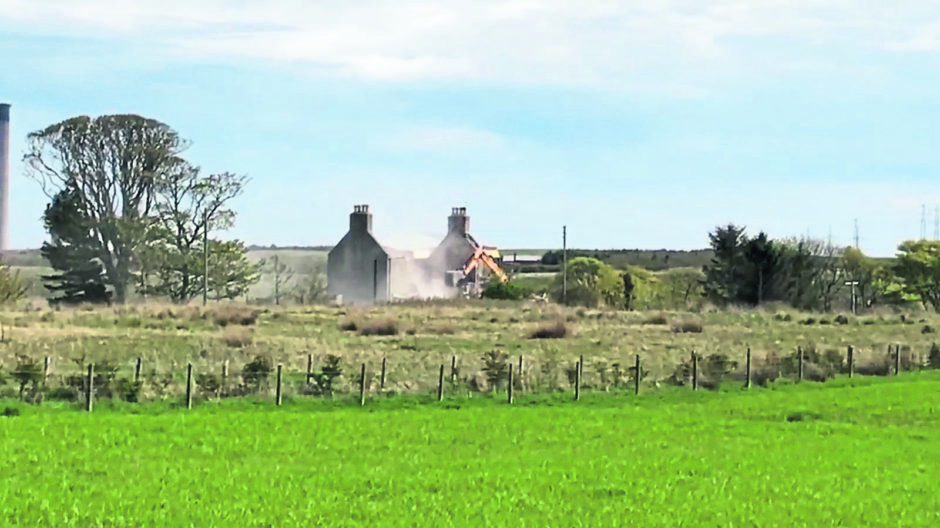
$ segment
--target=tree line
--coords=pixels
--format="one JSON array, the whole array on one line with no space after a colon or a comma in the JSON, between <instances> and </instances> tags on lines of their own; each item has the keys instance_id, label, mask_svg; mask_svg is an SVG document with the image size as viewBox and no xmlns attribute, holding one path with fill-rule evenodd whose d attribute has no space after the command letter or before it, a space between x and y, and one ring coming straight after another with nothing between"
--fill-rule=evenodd
<instances>
[{"instance_id":1,"label":"tree line","mask_svg":"<svg viewBox=\"0 0 940 528\"><path fill-rule=\"evenodd\" d=\"M552 289L555 300L569 305L610 307L631 310L661 305L667 296L676 308L687 307L697 301L707 301L719 306L758 306L769 302L782 303L803 311L824 311L861 309L878 305L905 306L920 304L926 309L940 310L940 241L905 241L899 245L896 258L891 261L876 260L867 256L857 248L839 246L827 241L809 238L772 239L763 231L752 237L743 226L729 224L717 227L709 235L711 258L700 270L673 270L663 274L657 274L638 266L617 267L594 256L581 254L569 255L568 268L556 276Z\"/></svg>"},{"instance_id":2,"label":"tree line","mask_svg":"<svg viewBox=\"0 0 940 528\"><path fill-rule=\"evenodd\" d=\"M322 266L314 266L306 282L293 281L293 270L275 258L272 264L249 261L244 242L220 236L234 226L236 215L231 203L244 192L249 178L230 172L209 173L184 158L190 143L164 122L136 115L106 115L95 118L77 116L28 134L24 160L28 172L50 199L41 218L49 237L40 250L54 272L42 277L52 303L125 303L131 294L159 297L183 304L201 295L213 300L238 299L260 280L263 268L274 274L274 302L287 295L309 303L326 295ZM857 249L810 238L772 239L762 232L750 237L743 226L729 224L715 228L708 236L712 256L699 275L684 273L669 286L686 301L695 294L719 305L756 305L780 301L798 309L830 311L851 287L857 306L920 303L926 308L940 309L940 241L903 241L893 262L886 263L869 258ZM659 278L647 269L628 264L618 268L602 260L598 251L591 254L569 255L568 267L556 280L553 291L557 300L571 304L633 309L654 290ZM22 298L25 290L8 267L0 266L0 303ZM555 250L542 257L545 264L556 264L562 256Z\"/></svg>"},{"instance_id":3,"label":"tree line","mask_svg":"<svg viewBox=\"0 0 940 528\"><path fill-rule=\"evenodd\" d=\"M703 268L702 283L705 297L721 306L731 304L756 306L769 301L782 302L800 310L833 311L837 299L848 297L858 307L919 303L926 309L940 309L940 242L924 240L905 241L899 245L896 257L892 262L882 262L866 256L858 248L837 246L827 241L808 238L771 239L763 232L750 237L743 226L729 224L717 228L708 235L714 258Z\"/></svg>"}]
</instances>

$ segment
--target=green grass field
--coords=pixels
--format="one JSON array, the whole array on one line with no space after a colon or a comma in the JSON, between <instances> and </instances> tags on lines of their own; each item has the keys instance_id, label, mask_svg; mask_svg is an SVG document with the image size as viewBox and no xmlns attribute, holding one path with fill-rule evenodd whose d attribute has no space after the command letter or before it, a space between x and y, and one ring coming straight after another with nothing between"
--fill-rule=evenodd
<instances>
[{"instance_id":1,"label":"green grass field","mask_svg":"<svg viewBox=\"0 0 940 528\"><path fill-rule=\"evenodd\" d=\"M157 404L105 406L90 414L56 406L24 407L20 416L0 417L0 515L4 526L532 526L936 526L940 521L940 413L940 375L933 371L888 379L862 378L818 384L720 392L661 391L645 395L590 394L576 403L569 396L519 400L513 407L488 398L411 406L403 398L359 407L293 401L280 408L243 400L203 405L189 411Z\"/></svg>"}]
</instances>

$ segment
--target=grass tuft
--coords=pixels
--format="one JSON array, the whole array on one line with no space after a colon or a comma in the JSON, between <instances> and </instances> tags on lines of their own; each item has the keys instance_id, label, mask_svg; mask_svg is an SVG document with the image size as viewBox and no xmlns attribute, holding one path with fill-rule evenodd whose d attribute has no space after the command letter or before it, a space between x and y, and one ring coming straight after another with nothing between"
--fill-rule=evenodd
<instances>
[{"instance_id":1,"label":"grass tuft","mask_svg":"<svg viewBox=\"0 0 940 528\"><path fill-rule=\"evenodd\" d=\"M664 313L660 313L649 316L641 322L644 325L668 325L669 323L668 317Z\"/></svg>"},{"instance_id":2,"label":"grass tuft","mask_svg":"<svg viewBox=\"0 0 940 528\"><path fill-rule=\"evenodd\" d=\"M563 322L559 321L552 324L539 327L530 334L530 339L561 339L567 337L569 334L569 327Z\"/></svg>"},{"instance_id":3,"label":"grass tuft","mask_svg":"<svg viewBox=\"0 0 940 528\"><path fill-rule=\"evenodd\" d=\"M243 348L252 344L254 337L253 329L241 326L232 326L226 328L223 332L221 340L225 345L231 348Z\"/></svg>"},{"instance_id":4,"label":"grass tuft","mask_svg":"<svg viewBox=\"0 0 940 528\"><path fill-rule=\"evenodd\" d=\"M368 322L363 324L359 330L359 334L363 336L392 336L397 335L399 331L397 323L394 319L388 318Z\"/></svg>"},{"instance_id":5,"label":"grass tuft","mask_svg":"<svg viewBox=\"0 0 940 528\"><path fill-rule=\"evenodd\" d=\"M704 324L698 321L686 320L674 324L671 328L673 333L702 333L704 329Z\"/></svg>"},{"instance_id":6,"label":"grass tuft","mask_svg":"<svg viewBox=\"0 0 940 528\"><path fill-rule=\"evenodd\" d=\"M258 310L247 306L234 304L225 304L211 308L208 313L209 317L215 325L226 327L231 325L244 326L250 326L256 323L260 314Z\"/></svg>"}]
</instances>

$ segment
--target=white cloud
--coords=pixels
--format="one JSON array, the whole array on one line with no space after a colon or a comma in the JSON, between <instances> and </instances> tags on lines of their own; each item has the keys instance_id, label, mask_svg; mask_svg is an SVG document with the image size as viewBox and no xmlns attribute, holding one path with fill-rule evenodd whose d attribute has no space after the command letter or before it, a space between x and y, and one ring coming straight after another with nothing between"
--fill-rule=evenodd
<instances>
[{"instance_id":1,"label":"white cloud","mask_svg":"<svg viewBox=\"0 0 940 528\"><path fill-rule=\"evenodd\" d=\"M940 51L940 22L934 22L917 27L909 37L899 40L889 42L887 46L889 50L900 51L923 52L936 52Z\"/></svg>"},{"instance_id":2,"label":"white cloud","mask_svg":"<svg viewBox=\"0 0 940 528\"><path fill-rule=\"evenodd\" d=\"M940 10L920 1L921 9L903 8L869 0L658 0L627 2L620 0L521 0L513 2L502 0L451 1L441 0L366 0L355 2L318 2L303 0L238 1L234 0L82 0L4 0L0 5L0 27L19 33L66 35L121 41L144 39L180 59L254 60L290 64L321 73L384 81L440 80L471 80L485 82L584 84L636 89L666 89L701 95L704 80L729 72L740 75L785 68L787 61L752 50L744 39L768 37L815 45L837 44L867 48L936 48L937 32L911 36L908 29L940 15ZM775 54L787 58L786 43Z\"/></svg>"},{"instance_id":3,"label":"white cloud","mask_svg":"<svg viewBox=\"0 0 940 528\"><path fill-rule=\"evenodd\" d=\"M387 138L386 143L389 147L434 152L449 152L482 149L491 150L503 146L508 142L507 138L493 132L478 129L424 126L409 126L396 131L395 135Z\"/></svg>"}]
</instances>

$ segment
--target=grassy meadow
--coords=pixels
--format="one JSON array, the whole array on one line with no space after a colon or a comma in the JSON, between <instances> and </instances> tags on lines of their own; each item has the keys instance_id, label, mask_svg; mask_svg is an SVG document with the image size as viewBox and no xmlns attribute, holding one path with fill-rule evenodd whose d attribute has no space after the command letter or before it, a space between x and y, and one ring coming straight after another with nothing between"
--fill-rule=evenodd
<instances>
[{"instance_id":1,"label":"grassy meadow","mask_svg":"<svg viewBox=\"0 0 940 528\"><path fill-rule=\"evenodd\" d=\"M189 411L151 404L142 408L114 405L86 414L51 406L21 407L20 415L0 417L0 458L5 485L0 487L0 512L5 526L351 526L928 526L940 523L940 500L935 489L940 477L940 430L937 419L937 370L888 378L868 378L724 392L661 391L633 396L593 392L579 402L559 397L521 398L514 407L482 399L420 406L388 405L380 412L348 405L317 412L317 403L292 401L281 407L236 400L204 405Z\"/></svg>"},{"instance_id":2,"label":"grassy meadow","mask_svg":"<svg viewBox=\"0 0 940 528\"><path fill-rule=\"evenodd\" d=\"M259 355L283 365L288 377L285 393L302 393L309 354L318 369L330 355L338 356L343 373L334 384L340 393L357 390L360 364L366 363L369 393L426 393L436 391L440 364L449 367L455 356L458 373L455 390L489 392L483 355L496 351L513 362L523 355L523 371L514 373L528 391L569 391L574 361L584 356L584 387L607 391L625 384L625 371L640 354L647 388L664 384L693 350L701 357L720 354L738 363L738 379L749 347L756 363L786 360L801 346L810 354L843 360L848 346L853 346L858 367L889 364L888 345L900 344L905 371L926 361L940 323L935 315L869 315L857 317L822 316L767 310L729 312L713 310L699 313L650 312L646 313L575 309L534 302L454 301L392 305L359 309L329 306L264 309L234 304L199 306L140 305L112 308L50 310L40 307L1 312L0 373L13 371L23 356L39 363L50 357L47 385L53 387L81 371L88 362L113 364L118 376L129 377L138 357L142 358L145 398L156 399L181 392L186 364L192 362L197 373L219 376L225 363L235 381L244 365ZM380 389L379 374L383 357L387 360L387 384ZM1 390L14 391L10 382Z\"/></svg>"}]
</instances>

